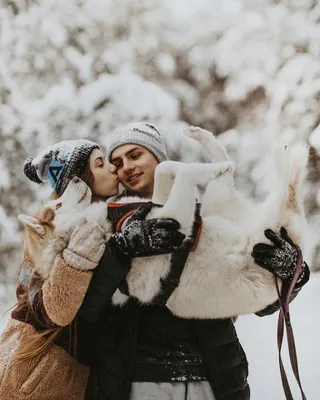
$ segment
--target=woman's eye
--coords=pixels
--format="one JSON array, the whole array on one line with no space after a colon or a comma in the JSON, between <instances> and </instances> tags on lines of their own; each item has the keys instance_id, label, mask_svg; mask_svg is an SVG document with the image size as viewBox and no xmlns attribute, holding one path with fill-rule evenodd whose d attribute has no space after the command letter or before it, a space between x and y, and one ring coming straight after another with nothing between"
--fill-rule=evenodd
<instances>
[{"instance_id":1,"label":"woman's eye","mask_svg":"<svg viewBox=\"0 0 320 400\"><path fill-rule=\"evenodd\" d=\"M136 160L137 159L140 157L140 154L133 154L132 157L132 159Z\"/></svg>"},{"instance_id":2,"label":"woman's eye","mask_svg":"<svg viewBox=\"0 0 320 400\"><path fill-rule=\"evenodd\" d=\"M62 203L58 203L56 206L56 210L60 209L62 205Z\"/></svg>"}]
</instances>

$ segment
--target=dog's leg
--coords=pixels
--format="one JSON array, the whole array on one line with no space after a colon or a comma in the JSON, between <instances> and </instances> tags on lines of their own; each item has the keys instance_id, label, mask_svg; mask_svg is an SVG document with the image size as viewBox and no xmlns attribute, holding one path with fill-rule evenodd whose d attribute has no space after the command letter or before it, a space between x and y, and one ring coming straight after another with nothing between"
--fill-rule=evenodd
<instances>
[{"instance_id":1,"label":"dog's leg","mask_svg":"<svg viewBox=\"0 0 320 400\"><path fill-rule=\"evenodd\" d=\"M166 161L161 163L156 167L155 172L154 185L154 189L152 199L153 203L163 205L167 200L174 182L175 177L179 167L178 165L181 164L171 161Z\"/></svg>"},{"instance_id":2,"label":"dog's leg","mask_svg":"<svg viewBox=\"0 0 320 400\"><path fill-rule=\"evenodd\" d=\"M187 237L191 232L194 217L194 213L196 200L196 185L191 176L188 180L188 172L187 165L183 163L171 161L161 163L157 166L155 174L155 183L154 194L152 200L155 203L165 204L163 208L153 210L152 215L153 218L175 218L180 224L180 229Z\"/></svg>"},{"instance_id":3,"label":"dog's leg","mask_svg":"<svg viewBox=\"0 0 320 400\"><path fill-rule=\"evenodd\" d=\"M205 191L202 201L202 216L204 217L216 214L230 218L235 214L239 215L247 211L247 202L243 195L236 191L233 186L233 168L226 172L226 174L222 174L216 179L211 181ZM186 136L193 138L200 143L212 162L226 161L230 161L230 159L225 148L219 140L210 132L199 127L190 126L185 132ZM240 212L239 207L242 205L243 212ZM227 203L229 207L225 207Z\"/></svg>"},{"instance_id":4,"label":"dog's leg","mask_svg":"<svg viewBox=\"0 0 320 400\"><path fill-rule=\"evenodd\" d=\"M153 203L164 205L168 199L178 173L182 172L189 175L189 183L186 185L182 185L181 190L186 190L191 186L202 185L206 186L211 179L216 175L216 168L206 166L211 165L212 164L207 164L196 163L186 164L181 162L171 161L165 161L158 165L155 171L154 191L152 198ZM202 168L204 164L206 167ZM218 170L221 168L219 165Z\"/></svg>"},{"instance_id":5,"label":"dog's leg","mask_svg":"<svg viewBox=\"0 0 320 400\"><path fill-rule=\"evenodd\" d=\"M208 217L214 214L231 219L233 219L233 214L239 215L240 211L239 208L245 200L243 196L235 190L233 183L234 164L230 164L229 168L225 170L223 174L219 174L216 178L209 183L204 193L202 201L202 217Z\"/></svg>"},{"instance_id":6,"label":"dog's leg","mask_svg":"<svg viewBox=\"0 0 320 400\"><path fill-rule=\"evenodd\" d=\"M158 182L164 182L167 176L171 179L176 174L174 182L167 201L162 209L152 211L152 217L173 218L177 220L180 224L182 232L188 235L190 235L194 218L194 213L197 193L196 188L197 185L206 186L211 181L233 169L233 163L229 161L225 162L204 164L196 163L188 164L173 162L160 163L157 169L157 174Z\"/></svg>"},{"instance_id":7,"label":"dog's leg","mask_svg":"<svg viewBox=\"0 0 320 400\"><path fill-rule=\"evenodd\" d=\"M200 143L209 157L212 162L229 161L230 159L225 148L219 140L217 140L215 136L210 132L199 127L190 126L185 132L186 136L190 137L194 139Z\"/></svg>"}]
</instances>

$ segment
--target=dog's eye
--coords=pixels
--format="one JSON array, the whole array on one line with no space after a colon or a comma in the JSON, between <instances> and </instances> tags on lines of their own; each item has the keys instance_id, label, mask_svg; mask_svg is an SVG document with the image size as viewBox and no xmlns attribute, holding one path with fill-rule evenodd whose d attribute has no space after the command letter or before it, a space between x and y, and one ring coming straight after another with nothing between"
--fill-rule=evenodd
<instances>
[{"instance_id":1,"label":"dog's eye","mask_svg":"<svg viewBox=\"0 0 320 400\"><path fill-rule=\"evenodd\" d=\"M56 210L58 210L60 207L61 209L62 203L58 203L56 206Z\"/></svg>"}]
</instances>

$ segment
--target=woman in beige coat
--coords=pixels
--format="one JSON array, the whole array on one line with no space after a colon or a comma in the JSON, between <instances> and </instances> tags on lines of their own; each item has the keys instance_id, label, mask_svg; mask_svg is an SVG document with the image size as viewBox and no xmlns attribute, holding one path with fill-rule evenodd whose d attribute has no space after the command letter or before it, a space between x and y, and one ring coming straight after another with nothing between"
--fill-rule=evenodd
<instances>
[{"instance_id":1,"label":"woman in beige coat","mask_svg":"<svg viewBox=\"0 0 320 400\"><path fill-rule=\"evenodd\" d=\"M122 248L113 249L105 241L104 232L96 222L86 222L74 230L67 245L56 258L48 278L44 280L37 272L38 255L44 251L54 231L54 214L49 210L41 209L33 218L25 216L21 218L25 226L25 236L23 244L23 264L17 289L17 304L12 313L11 318L0 339L0 400L84 400L92 350L91 346L94 341L94 329L86 324L76 315L83 301L93 273L102 255L106 258L110 255L110 280L114 282L114 292L128 271L122 268L123 273L119 275L119 268L114 269L115 256ZM35 159L30 158L25 162L24 171L28 178L37 183L48 181L54 189L53 198L59 197L64 191L71 179L77 176L84 180L92 190L94 200L104 200L118 193L118 177L113 174L97 144L86 140L76 140L57 143L39 154ZM156 220L141 220L130 234L130 229L117 235L129 235L111 243L114 245L124 240L130 256L134 257L136 247L142 244L148 254L160 254L172 252L172 243L178 245L182 243L183 237L177 230L177 224L171 225L176 221L167 220L168 226L163 225L166 221L162 220L160 226ZM153 223L154 237L162 237L161 246L148 236L146 241L146 225Z\"/></svg>"}]
</instances>

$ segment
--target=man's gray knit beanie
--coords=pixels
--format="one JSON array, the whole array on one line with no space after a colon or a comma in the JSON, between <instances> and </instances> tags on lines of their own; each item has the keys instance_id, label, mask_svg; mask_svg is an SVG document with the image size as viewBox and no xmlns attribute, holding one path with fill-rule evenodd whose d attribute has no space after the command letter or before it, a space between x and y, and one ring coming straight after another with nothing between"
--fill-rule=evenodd
<instances>
[{"instance_id":1,"label":"man's gray knit beanie","mask_svg":"<svg viewBox=\"0 0 320 400\"><path fill-rule=\"evenodd\" d=\"M147 123L139 122L130 123L125 126L111 135L110 139L108 140L107 159L111 162L111 156L113 151L117 148L123 145L130 144L136 144L144 147L152 153L157 159L160 162L167 160L167 156L165 144L163 139L160 133L154 126Z\"/></svg>"},{"instance_id":2,"label":"man's gray knit beanie","mask_svg":"<svg viewBox=\"0 0 320 400\"><path fill-rule=\"evenodd\" d=\"M74 140L62 141L50 146L38 154L36 158L29 157L24 163L23 172L30 180L37 183L48 182L55 191L60 195L64 192L70 181L75 177L80 177L87 167L90 154L95 149L99 149L99 144L86 140L78 139L80 140Z\"/></svg>"}]
</instances>

